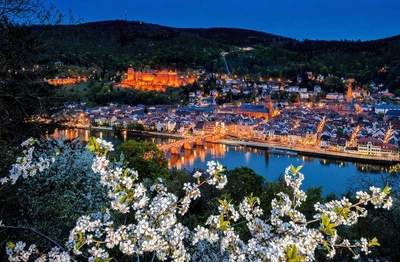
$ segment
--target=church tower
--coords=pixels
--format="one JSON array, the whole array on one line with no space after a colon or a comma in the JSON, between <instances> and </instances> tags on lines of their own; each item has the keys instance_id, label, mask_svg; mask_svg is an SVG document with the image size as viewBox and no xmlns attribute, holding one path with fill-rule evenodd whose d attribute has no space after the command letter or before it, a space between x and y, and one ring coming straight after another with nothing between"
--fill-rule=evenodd
<instances>
[{"instance_id":1,"label":"church tower","mask_svg":"<svg viewBox=\"0 0 400 262\"><path fill-rule=\"evenodd\" d=\"M348 83L347 88L348 86L347 93L347 102L350 102L348 103L352 102L352 95L353 97L352 92L352 87L351 83Z\"/></svg>"},{"instance_id":2,"label":"church tower","mask_svg":"<svg viewBox=\"0 0 400 262\"><path fill-rule=\"evenodd\" d=\"M264 106L268 111L268 121L272 119L273 113L273 105L272 101L271 96L269 93L268 95L266 95L264 99L265 99Z\"/></svg>"}]
</instances>

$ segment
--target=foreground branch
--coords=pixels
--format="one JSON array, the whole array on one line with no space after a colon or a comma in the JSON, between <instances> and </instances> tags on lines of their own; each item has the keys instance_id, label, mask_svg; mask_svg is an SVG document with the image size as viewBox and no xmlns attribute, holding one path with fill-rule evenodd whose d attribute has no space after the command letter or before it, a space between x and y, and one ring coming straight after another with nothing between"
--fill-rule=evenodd
<instances>
[{"instance_id":1,"label":"foreground branch","mask_svg":"<svg viewBox=\"0 0 400 262\"><path fill-rule=\"evenodd\" d=\"M38 235L43 238L60 248L62 251L67 252L63 246L54 240L50 238L42 233L34 229L28 227L18 226L9 226L1 225L0 228L6 229L10 229L25 230L30 231L37 235ZM75 260L71 258L74 262Z\"/></svg>"}]
</instances>

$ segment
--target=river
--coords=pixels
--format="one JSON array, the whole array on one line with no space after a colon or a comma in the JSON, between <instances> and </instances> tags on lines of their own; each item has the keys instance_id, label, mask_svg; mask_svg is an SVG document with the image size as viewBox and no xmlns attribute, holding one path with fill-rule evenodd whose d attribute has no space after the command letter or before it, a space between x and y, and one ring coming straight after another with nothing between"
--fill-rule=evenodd
<instances>
[{"instance_id":1,"label":"river","mask_svg":"<svg viewBox=\"0 0 400 262\"><path fill-rule=\"evenodd\" d=\"M230 146L222 144L208 143L203 147L198 147L191 150L185 150L179 155L166 154L170 167L174 167L191 171L195 168L207 169L207 161L213 160L218 161L228 169L232 169L236 167L246 166L254 170L257 174L262 175L267 181L276 181L288 166L293 165L296 167L300 165L303 166L301 171L305 176L301 189L305 190L310 187L322 186L322 192L324 196L330 193L341 194L351 190L355 190L368 181L380 182L380 178L386 174L391 167L387 165L370 164L344 161L325 158L310 157L301 155L295 156L289 156L269 153L267 150L242 146ZM129 139L139 139L154 142L158 144L174 142L177 138L171 138L137 135L133 136L113 133L113 132L76 129L61 131L56 136L71 138L79 137L84 141L88 141L91 136L99 137L118 145ZM383 186L385 185L374 184L377 186Z\"/></svg>"}]
</instances>

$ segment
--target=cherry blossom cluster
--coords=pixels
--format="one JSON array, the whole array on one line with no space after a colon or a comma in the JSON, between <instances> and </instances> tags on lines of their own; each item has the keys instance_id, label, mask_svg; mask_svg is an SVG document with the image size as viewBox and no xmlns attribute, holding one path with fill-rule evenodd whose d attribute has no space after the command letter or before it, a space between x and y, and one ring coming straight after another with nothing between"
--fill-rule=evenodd
<instances>
[{"instance_id":1,"label":"cherry blossom cluster","mask_svg":"<svg viewBox=\"0 0 400 262\"><path fill-rule=\"evenodd\" d=\"M98 153L92 166L93 171L100 174L102 184L108 188L111 201L110 208L121 213L134 213L136 223L115 227L112 221L102 221L98 219L94 220L89 216L82 217L78 222L76 227L71 232L69 246L74 247L74 254L81 254L80 249L85 245L89 246L87 253L94 258L108 258L108 253L103 249L97 246L103 242L108 249L118 245L122 253L129 255L140 255L151 252L155 252L158 258L162 260L170 257L176 260L186 261L191 258L184 243L190 238L191 234L190 230L178 222L178 216L186 213L192 200L200 197L200 186L206 183L214 185L218 188L223 188L227 181L222 165L213 161L208 164L209 176L202 182L200 178L202 174L197 172L193 175L199 182L191 184L187 183L182 186L186 193L182 199L178 199L175 195L168 192L161 179L155 184L148 188L138 181L138 172L126 168L124 171L121 167L111 168L105 155Z\"/></svg>"},{"instance_id":2,"label":"cherry blossom cluster","mask_svg":"<svg viewBox=\"0 0 400 262\"><path fill-rule=\"evenodd\" d=\"M24 141L21 145L24 149L22 153L24 155L17 158L16 163L12 165L12 169L10 170L10 174L8 177L0 178L0 183L5 184L11 181L11 184L15 184L19 177L28 178L29 176L33 176L49 167L52 162L54 162L54 155L48 158L38 157L34 157L33 153L35 149L34 145L37 141L31 138Z\"/></svg>"},{"instance_id":3,"label":"cherry blossom cluster","mask_svg":"<svg viewBox=\"0 0 400 262\"><path fill-rule=\"evenodd\" d=\"M71 256L66 252L62 251L57 247L53 247L49 252L45 254L39 253L38 249L37 249L36 245L32 244L26 250L26 243L20 241L16 243L8 243L6 248L6 252L8 256L8 261L30 261L31 256L36 256L35 262L56 261L63 262L67 262L71 261Z\"/></svg>"},{"instance_id":4,"label":"cherry blossom cluster","mask_svg":"<svg viewBox=\"0 0 400 262\"><path fill-rule=\"evenodd\" d=\"M138 180L139 175L136 171L120 166L113 166L107 158L106 153L114 147L103 140L91 140L90 148L97 153L92 166L93 171L99 174L101 183L107 188L110 201L110 209L124 214L131 213L134 219L122 224L115 221L108 210L101 214L82 216L71 231L67 245L76 256L84 255L90 261L105 261L110 258L109 250L117 247L124 254L139 258L146 254L152 254L160 260L188 261L193 260L216 261L313 261L315 250L319 247L326 250L328 258L335 257L337 247L343 247L352 251L356 260L359 256L359 252L369 253L371 247L379 244L375 238L369 241L363 238L351 244L350 240L342 239L338 234L336 228L340 226L349 226L357 223L359 217L365 217L367 213L363 205L371 203L377 208L389 209L392 205L389 188L380 189L374 187L370 188L371 193L357 192L358 203L352 203L346 198L329 202L324 204L318 203L314 206L316 213L313 220L308 220L297 208L306 201L306 193L300 189L304 176L299 172L301 168L291 166L286 169L284 181L291 190L290 194L278 193L271 203L272 209L268 217L260 207L260 200L257 196L249 195L237 207L228 200L219 200L218 213L210 216L204 225L198 225L192 229L182 224L179 219L187 213L192 201L201 197L201 185L210 184L221 190L226 184L227 179L222 165L213 161L207 163L208 168L206 174L194 172L195 183L184 183L183 188L185 194L181 199L169 192L161 179L151 186L147 186ZM23 243L8 249L10 258L23 260L20 256L24 249ZM239 227L243 228L243 224L251 236L243 241L239 234ZM63 259L68 257L63 254Z\"/></svg>"}]
</instances>

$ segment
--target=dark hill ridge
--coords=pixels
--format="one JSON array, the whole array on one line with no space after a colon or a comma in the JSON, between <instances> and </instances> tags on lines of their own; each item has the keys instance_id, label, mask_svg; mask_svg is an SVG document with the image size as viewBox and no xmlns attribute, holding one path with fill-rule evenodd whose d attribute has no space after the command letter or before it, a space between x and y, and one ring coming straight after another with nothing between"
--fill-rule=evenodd
<instances>
[{"instance_id":1,"label":"dark hill ridge","mask_svg":"<svg viewBox=\"0 0 400 262\"><path fill-rule=\"evenodd\" d=\"M68 64L88 66L94 63L107 70L121 71L130 66L137 68L143 68L147 66L154 69L160 69L170 67L176 69L192 68L198 65L204 65L219 57L221 50L230 48L225 45L207 39L194 34L183 32L173 28L135 21L116 20L87 23L77 25L35 26L34 30L40 31L43 41L47 42L50 57L58 56L60 61Z\"/></svg>"},{"instance_id":2,"label":"dark hill ridge","mask_svg":"<svg viewBox=\"0 0 400 262\"><path fill-rule=\"evenodd\" d=\"M278 40L289 39L291 38L284 37L263 32L254 30L234 28L214 27L216 28L177 28L154 24L137 21L111 20L113 21L105 21L86 23L89 24L105 27L103 26L109 26L115 24L117 24L134 27L139 27L146 28L151 31L154 30L161 30L168 33L167 34L187 33L194 34L206 39L224 44L240 46L243 45L247 45L263 43L267 43L273 39Z\"/></svg>"},{"instance_id":3,"label":"dark hill ridge","mask_svg":"<svg viewBox=\"0 0 400 262\"><path fill-rule=\"evenodd\" d=\"M261 79L277 78L290 79L295 83L298 75L304 77L305 72L310 72L326 75L330 74L346 78L355 78L360 86L367 85L371 82L382 83L392 91L400 87L400 36L371 41L352 41L298 40L252 30L229 28L176 28L136 21L115 20L86 23L77 25L35 26L34 30L40 31L48 47L48 53L43 55L43 61L51 61L58 60L66 64L81 66L99 65L103 69L113 72L124 71L129 67L137 69L151 68L156 70L165 68L182 71L187 69L204 68L211 72L226 73L226 67L220 52L225 51L229 53L226 57L230 70L233 74L250 79ZM238 47L253 46L252 52L241 51ZM335 85L328 90L341 91L343 87ZM306 80L303 84L311 88L315 83L308 84Z\"/></svg>"},{"instance_id":4,"label":"dark hill ridge","mask_svg":"<svg viewBox=\"0 0 400 262\"><path fill-rule=\"evenodd\" d=\"M210 40L217 41L222 43L240 46L247 45L257 44L262 43L267 43L274 39L275 40L284 40L289 38L284 37L262 32L253 30L242 29L234 28L221 28L218 27L214 28L179 28L181 31L193 33Z\"/></svg>"}]
</instances>

